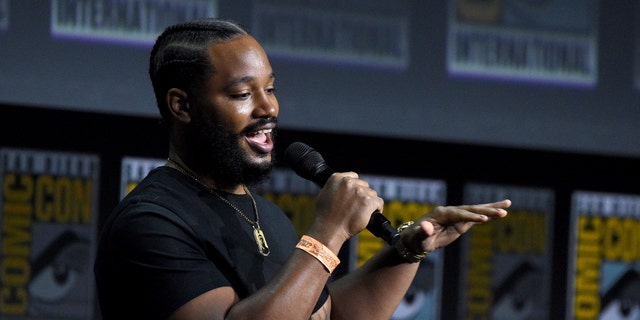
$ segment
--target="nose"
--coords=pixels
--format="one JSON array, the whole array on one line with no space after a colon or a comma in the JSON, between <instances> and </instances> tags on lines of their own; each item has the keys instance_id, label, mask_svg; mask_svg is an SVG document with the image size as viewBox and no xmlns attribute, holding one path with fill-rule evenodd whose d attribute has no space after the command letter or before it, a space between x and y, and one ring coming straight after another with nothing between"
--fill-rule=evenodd
<instances>
[{"instance_id":1,"label":"nose","mask_svg":"<svg viewBox=\"0 0 640 320\"><path fill-rule=\"evenodd\" d=\"M256 96L256 100L255 101L256 105L254 109L254 117L277 117L279 110L279 105L277 100L273 92L270 93L264 92L261 94Z\"/></svg>"}]
</instances>

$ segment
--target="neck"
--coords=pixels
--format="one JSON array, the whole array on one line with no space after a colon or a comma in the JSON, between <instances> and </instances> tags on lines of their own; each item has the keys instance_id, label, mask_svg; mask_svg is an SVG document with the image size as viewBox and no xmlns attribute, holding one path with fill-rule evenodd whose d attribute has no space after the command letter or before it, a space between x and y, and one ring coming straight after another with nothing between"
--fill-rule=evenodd
<instances>
[{"instance_id":1,"label":"neck","mask_svg":"<svg viewBox=\"0 0 640 320\"><path fill-rule=\"evenodd\" d=\"M214 191L221 191L234 194L246 194L245 190L244 185L241 184L233 186L222 186L216 183L215 180L208 178L207 176L198 174L188 166L184 162L178 155L173 155L168 157L165 166L171 167L175 169L192 178L204 186Z\"/></svg>"}]
</instances>

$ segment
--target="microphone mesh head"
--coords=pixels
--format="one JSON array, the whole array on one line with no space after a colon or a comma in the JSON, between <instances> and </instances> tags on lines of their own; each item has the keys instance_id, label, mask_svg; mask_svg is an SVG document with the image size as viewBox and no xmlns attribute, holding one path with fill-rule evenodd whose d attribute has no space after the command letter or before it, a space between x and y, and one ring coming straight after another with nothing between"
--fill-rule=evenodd
<instances>
[{"instance_id":1,"label":"microphone mesh head","mask_svg":"<svg viewBox=\"0 0 640 320\"><path fill-rule=\"evenodd\" d=\"M311 147L301 142L295 142L289 145L285 151L285 158L291 167L297 174L306 179L314 181L317 175L326 165L324 160L320 153Z\"/></svg>"}]
</instances>

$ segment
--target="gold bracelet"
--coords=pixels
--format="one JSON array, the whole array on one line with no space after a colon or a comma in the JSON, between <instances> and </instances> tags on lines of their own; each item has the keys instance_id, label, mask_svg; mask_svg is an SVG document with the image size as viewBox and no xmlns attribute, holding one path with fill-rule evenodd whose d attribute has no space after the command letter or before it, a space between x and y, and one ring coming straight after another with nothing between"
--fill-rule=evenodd
<instances>
[{"instance_id":1,"label":"gold bracelet","mask_svg":"<svg viewBox=\"0 0 640 320\"><path fill-rule=\"evenodd\" d=\"M402 257L406 261L410 263L420 262L425 258L428 252L426 251L416 253L405 246L401 239L400 239L393 245L400 257ZM397 229L398 233L402 232L404 230L414 224L414 221L407 221L399 226Z\"/></svg>"},{"instance_id":2,"label":"gold bracelet","mask_svg":"<svg viewBox=\"0 0 640 320\"><path fill-rule=\"evenodd\" d=\"M307 235L303 235L300 240L296 247L308 253L314 257L320 262L321 262L328 271L330 275L340 262L339 258L328 248L321 243L315 239Z\"/></svg>"}]
</instances>

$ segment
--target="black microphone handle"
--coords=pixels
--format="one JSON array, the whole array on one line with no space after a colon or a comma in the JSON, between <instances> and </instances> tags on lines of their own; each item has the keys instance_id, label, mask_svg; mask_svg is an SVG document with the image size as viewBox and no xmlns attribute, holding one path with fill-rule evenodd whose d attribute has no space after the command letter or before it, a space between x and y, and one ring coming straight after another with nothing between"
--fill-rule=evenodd
<instances>
[{"instance_id":1,"label":"black microphone handle","mask_svg":"<svg viewBox=\"0 0 640 320\"><path fill-rule=\"evenodd\" d=\"M326 183L329 178L334 172L325 162L322 156L314 149L301 142L295 142L286 149L286 156L289 161L291 166L297 174L304 178L312 181L317 185L322 188ZM377 208L371 215L367 228L373 235L382 239L388 244L393 245L399 240L400 236L396 229L392 226L390 222Z\"/></svg>"},{"instance_id":2,"label":"black microphone handle","mask_svg":"<svg viewBox=\"0 0 640 320\"><path fill-rule=\"evenodd\" d=\"M400 236L396 229L391 224L389 220L377 209L372 214L366 228L375 236L380 238L391 245L395 244L399 240ZM312 180L317 185L322 188L328 179L334 172L334 171L323 163L321 166L323 169L313 175Z\"/></svg>"},{"instance_id":3,"label":"black microphone handle","mask_svg":"<svg viewBox=\"0 0 640 320\"><path fill-rule=\"evenodd\" d=\"M395 244L399 240L400 236L396 229L391 224L389 220L377 209L372 214L366 228L375 236L380 238L391 245ZM318 186L322 187L334 171L328 167L326 165L324 169L314 175L314 181Z\"/></svg>"},{"instance_id":4,"label":"black microphone handle","mask_svg":"<svg viewBox=\"0 0 640 320\"><path fill-rule=\"evenodd\" d=\"M380 211L376 209L372 214L369 222L367 228L371 233L387 242L388 244L393 245L399 241L400 236L396 228L393 227L390 222Z\"/></svg>"}]
</instances>

